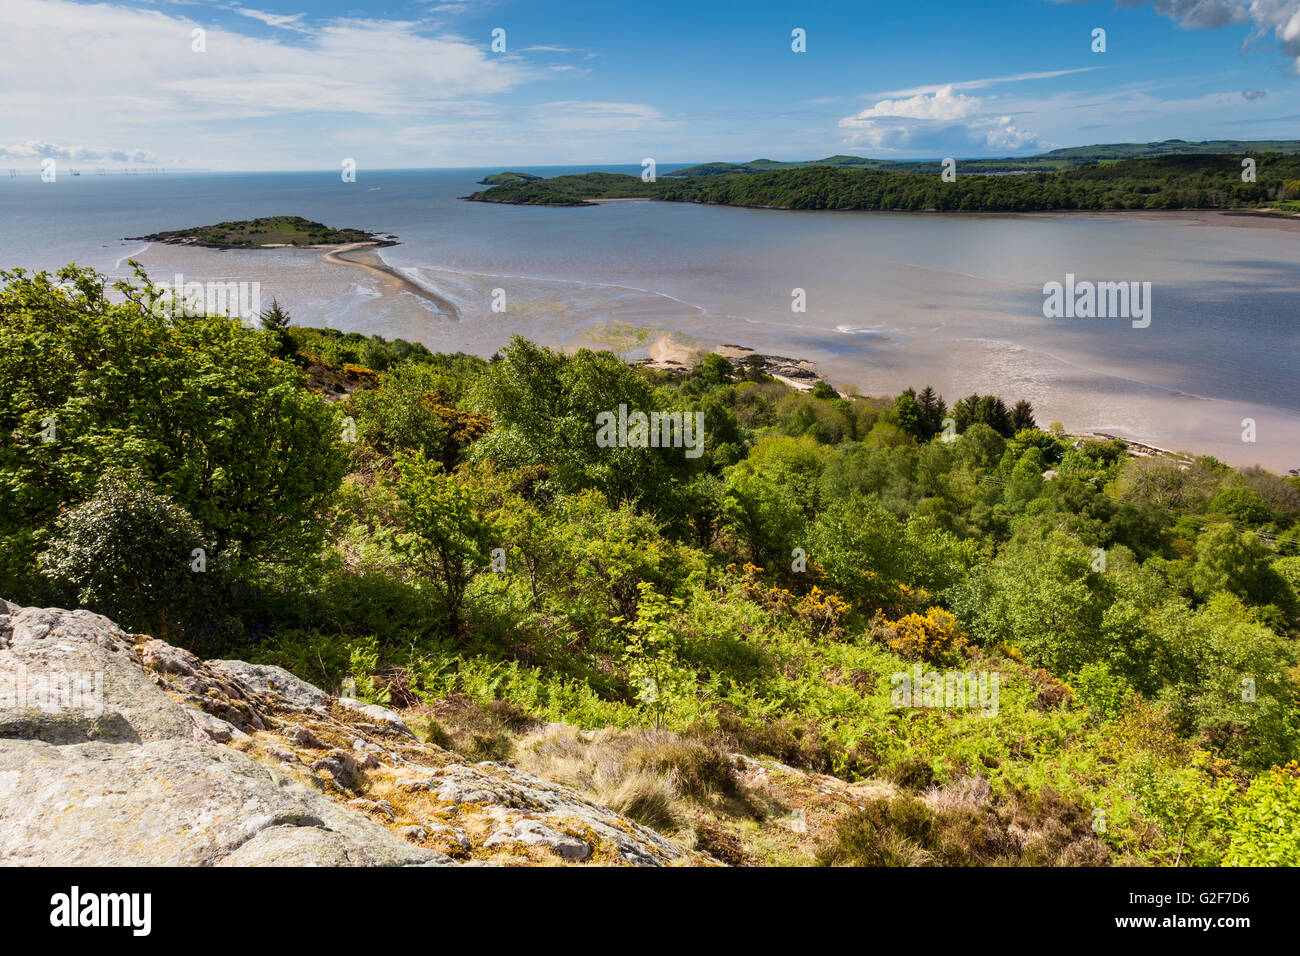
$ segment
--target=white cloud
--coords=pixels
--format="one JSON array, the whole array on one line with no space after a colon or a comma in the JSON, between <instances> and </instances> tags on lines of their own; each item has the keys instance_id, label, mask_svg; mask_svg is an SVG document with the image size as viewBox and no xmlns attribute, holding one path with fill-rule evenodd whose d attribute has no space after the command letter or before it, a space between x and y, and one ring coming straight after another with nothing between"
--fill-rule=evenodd
<instances>
[{"instance_id":1,"label":"white cloud","mask_svg":"<svg viewBox=\"0 0 1300 956\"><path fill-rule=\"evenodd\" d=\"M922 93L899 99L885 99L858 113L840 120L839 127L845 131L846 142L866 145L876 150L891 151L902 149L953 148L1018 150L1037 145L1039 139L1035 134L1017 127L1010 116L993 113L984 98L956 93L953 83L935 87L933 93Z\"/></svg>"},{"instance_id":2,"label":"white cloud","mask_svg":"<svg viewBox=\"0 0 1300 956\"><path fill-rule=\"evenodd\" d=\"M270 26L289 29L303 29L298 24L303 18L303 14L284 15L265 12L235 5L229 8L237 14L260 21Z\"/></svg>"},{"instance_id":3,"label":"white cloud","mask_svg":"<svg viewBox=\"0 0 1300 956\"><path fill-rule=\"evenodd\" d=\"M1042 145L1040 137L1035 133L1019 128L1003 108L996 108L992 98L966 95L958 91L982 89L997 85L1051 79L1105 68L1098 66L1030 72L918 86L872 94L880 98L873 106L840 120L839 128L844 131L844 141L887 152L903 149L994 149L1019 150Z\"/></svg>"},{"instance_id":4,"label":"white cloud","mask_svg":"<svg viewBox=\"0 0 1300 956\"><path fill-rule=\"evenodd\" d=\"M9 145L0 145L0 158L15 160L33 161L47 158L83 162L94 162L98 161L147 163L155 161L155 156L147 150L122 150L110 147L65 146L35 140L31 140L21 144Z\"/></svg>"},{"instance_id":5,"label":"white cloud","mask_svg":"<svg viewBox=\"0 0 1300 956\"><path fill-rule=\"evenodd\" d=\"M1120 6L1133 7L1151 5L1157 13L1175 20L1182 26L1195 29L1218 29L1226 26L1248 23L1253 26L1253 39L1260 39L1272 34L1285 54L1292 60L1295 71L1300 73L1300 0L1117 0ZM1078 0L1057 0L1057 2L1078 2Z\"/></svg>"},{"instance_id":6,"label":"white cloud","mask_svg":"<svg viewBox=\"0 0 1300 956\"><path fill-rule=\"evenodd\" d=\"M885 117L931 120L953 120L969 116L979 111L981 103L980 98L967 96L955 92L952 84L939 87L931 94L919 93L908 98L895 100L887 99L879 101L875 106L862 111L851 119L862 121Z\"/></svg>"},{"instance_id":7,"label":"white cloud","mask_svg":"<svg viewBox=\"0 0 1300 956\"><path fill-rule=\"evenodd\" d=\"M56 139L48 125L55 120L83 138L80 128L99 129L115 121L119 125L191 121L200 124L224 119L328 111L386 114L416 113L426 106L460 98L504 93L547 74L519 58L491 55L484 44L449 35L427 36L419 24L405 21L337 20L308 28L292 45L273 37L253 37L220 27L206 26L206 52L193 52L191 30L201 25L183 17L101 3L80 4L57 0L5 0L0 5L0 133L47 131L43 138Z\"/></svg>"},{"instance_id":8,"label":"white cloud","mask_svg":"<svg viewBox=\"0 0 1300 956\"><path fill-rule=\"evenodd\" d=\"M585 62L581 51L492 54L486 37L462 37L428 20L334 19L319 21L298 13L276 13L220 2L226 21L195 20L192 6L145 9L110 2L76 3L69 0L0 0L0 144L130 143L131 149L104 149L106 163L119 152L131 158L139 149L157 154L158 165L218 168L318 168L336 163L335 144L346 143L351 155L369 154L377 165L464 162L452 138L475 136L487 104L576 71L567 61ZM514 124L499 131L507 142L526 140L533 131L585 127L613 130L636 129L659 118L657 111L634 104L560 104L536 112L513 109ZM391 148L399 130L424 126L444 128L437 156ZM206 52L194 52L192 30L203 27Z\"/></svg>"},{"instance_id":9,"label":"white cloud","mask_svg":"<svg viewBox=\"0 0 1300 956\"><path fill-rule=\"evenodd\" d=\"M993 123L986 126L984 130L985 143L991 147L1018 150L1039 145L1039 135L1017 128L1010 116L1001 116Z\"/></svg>"},{"instance_id":10,"label":"white cloud","mask_svg":"<svg viewBox=\"0 0 1300 956\"><path fill-rule=\"evenodd\" d=\"M642 130L660 123L664 118L658 109L641 104L622 102L557 101L543 104L537 108L536 117L539 125L544 129L556 131L607 132L618 131L622 132Z\"/></svg>"},{"instance_id":11,"label":"white cloud","mask_svg":"<svg viewBox=\"0 0 1300 956\"><path fill-rule=\"evenodd\" d=\"M945 88L956 90L980 89L999 84L1047 79L1104 69L1104 67L1097 66L1050 71L1022 73L1004 76L926 85L898 90L886 91L867 95L873 98L911 97L920 94L931 94Z\"/></svg>"}]
</instances>

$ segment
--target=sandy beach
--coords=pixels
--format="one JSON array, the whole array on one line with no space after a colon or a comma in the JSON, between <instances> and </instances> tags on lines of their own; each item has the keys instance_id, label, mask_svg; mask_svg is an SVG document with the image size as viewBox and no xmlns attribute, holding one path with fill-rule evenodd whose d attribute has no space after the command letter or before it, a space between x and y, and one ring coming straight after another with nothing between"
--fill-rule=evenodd
<instances>
[{"instance_id":1,"label":"sandy beach","mask_svg":"<svg viewBox=\"0 0 1300 956\"><path fill-rule=\"evenodd\" d=\"M314 248L326 250L320 258L324 261L332 264L348 266L364 270L380 279L382 291L386 293L409 292L434 303L439 312L455 320L460 320L459 312L453 303L410 279L387 264L372 249L377 243L361 242L334 246L319 246Z\"/></svg>"}]
</instances>

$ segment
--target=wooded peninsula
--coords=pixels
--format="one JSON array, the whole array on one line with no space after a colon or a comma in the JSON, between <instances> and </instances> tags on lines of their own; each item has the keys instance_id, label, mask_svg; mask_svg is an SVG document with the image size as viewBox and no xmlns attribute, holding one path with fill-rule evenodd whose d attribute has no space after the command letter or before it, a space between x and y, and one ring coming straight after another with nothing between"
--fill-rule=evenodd
<instances>
[{"instance_id":1,"label":"wooded peninsula","mask_svg":"<svg viewBox=\"0 0 1300 956\"><path fill-rule=\"evenodd\" d=\"M648 181L634 175L599 172L502 183L467 197L475 201L539 205L585 205L606 199L640 199L790 209L970 212L1086 210L1247 209L1284 215L1300 213L1300 154L1261 151L1253 154L1178 154L1100 162L1052 171L968 172L963 160L946 179L940 162L922 170L810 164L755 171L718 171L714 169L695 175L667 175Z\"/></svg>"}]
</instances>

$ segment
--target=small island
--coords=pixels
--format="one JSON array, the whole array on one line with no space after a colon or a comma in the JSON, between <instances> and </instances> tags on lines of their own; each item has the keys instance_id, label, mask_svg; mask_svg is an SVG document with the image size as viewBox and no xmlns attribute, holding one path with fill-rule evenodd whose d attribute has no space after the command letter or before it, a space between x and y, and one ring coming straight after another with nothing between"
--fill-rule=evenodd
<instances>
[{"instance_id":1,"label":"small island","mask_svg":"<svg viewBox=\"0 0 1300 956\"><path fill-rule=\"evenodd\" d=\"M238 249L331 246L367 244L379 247L397 245L396 238L358 229L335 229L318 222L295 216L273 216L250 220L221 222L213 225L161 232L127 239L170 243L220 249Z\"/></svg>"}]
</instances>

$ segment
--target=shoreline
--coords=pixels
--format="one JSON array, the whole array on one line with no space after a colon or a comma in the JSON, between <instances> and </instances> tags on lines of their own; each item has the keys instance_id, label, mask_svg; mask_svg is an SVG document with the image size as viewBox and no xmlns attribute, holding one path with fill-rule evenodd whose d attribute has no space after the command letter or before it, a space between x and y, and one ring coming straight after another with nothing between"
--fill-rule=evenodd
<instances>
[{"instance_id":1,"label":"shoreline","mask_svg":"<svg viewBox=\"0 0 1300 956\"><path fill-rule=\"evenodd\" d=\"M255 245L237 244L205 241L191 236L171 237L156 234L138 237L123 237L123 241L142 241L150 243L209 249L221 251L252 251L270 249L333 249L339 247L333 244L266 243ZM385 247L399 245L398 239L373 239L346 244L349 248L363 246Z\"/></svg>"},{"instance_id":2,"label":"shoreline","mask_svg":"<svg viewBox=\"0 0 1300 956\"><path fill-rule=\"evenodd\" d=\"M1176 390L1141 378L1121 378L1116 371L1084 362L1069 349L1060 353L1031 347L1051 363L1030 362L1045 375L1034 378L1024 397L1032 399L1042 421L1064 419L1071 434L1117 437L1133 446L1148 446L1175 455L1211 454L1224 460L1262 465L1280 473L1298 465L1286 448L1262 454L1251 446L1239 446L1233 433L1238 427L1221 423L1259 416L1261 434L1271 434L1270 445L1275 448L1278 435L1295 434L1296 418L1293 410ZM713 350L730 359L756 353L769 360L763 371L799 391L809 391L819 378L839 389L848 383L861 387L863 395L889 395L916 381L893 381L910 370L912 379L929 381L935 367L945 374L947 366L934 366L927 351L898 353L888 366L847 369L848 358L837 358L802 338L796 341L774 329L753 330L754 339L739 328L711 328L706 316L694 322L675 317L668 304L648 318L649 340L635 348L584 335L579 321L576 330L557 317L539 329L526 325L519 332L549 347L610 348L630 364L665 368L688 367ZM361 328L423 342L438 352L465 348L487 357L503 343L476 321L457 331L427 319L429 310L459 320L462 312L452 302L384 262L374 241L309 247L322 262L366 270L378 281L371 287L385 297L408 292L434 308L411 301L377 299ZM1105 210L972 214L999 218L1051 216L1058 220L1088 218L1186 225L1300 230L1300 222L1224 210ZM1093 384L1091 392L1081 392L1058 373L1058 365L1087 372L1086 380L1116 380L1136 386L1144 401L1157 402L1159 407L1139 416L1119 415L1101 399L1108 386ZM452 278L450 288L461 294L466 316L476 318L476 300ZM998 384L983 377L953 389L962 394L973 389L998 391ZM585 284L580 280L535 277L540 281ZM316 323L349 328L349 323L329 322L323 314ZM753 348L720 344L753 341ZM626 197L614 202L660 201ZM1092 411L1080 415L1080 398ZM647 294L671 296L651 289L636 289ZM273 269L297 270L287 262ZM549 299L549 286L536 295ZM429 279L443 288L441 275ZM334 280L344 290L349 279ZM1220 424L1196 424L1204 418ZM953 373L962 383L968 377Z\"/></svg>"},{"instance_id":3,"label":"shoreline","mask_svg":"<svg viewBox=\"0 0 1300 956\"><path fill-rule=\"evenodd\" d=\"M687 371L709 354L718 354L729 360L740 371L744 357L759 355L764 361L761 371L800 393L809 394L818 380L830 382L821 367L812 360L782 356L740 345L692 340L682 341L678 335L668 332L650 342L646 358L624 359L631 366L680 373ZM1224 458L1220 450L1203 445L1198 450L1196 442L1181 448L1176 440L1156 434L1128 435L1116 432L1116 426L1085 420L1066 425L1066 434L1072 439L1117 440L1123 442L1129 458L1160 458L1185 467L1204 455L1210 455L1235 468L1261 467L1261 462L1235 457ZM1179 396L1167 392L1167 397L1179 397L1191 401L1219 403L1226 400L1183 393ZM1288 465L1263 466L1276 474L1286 475ZM863 397L888 398L889 393L862 392ZM842 399L850 396L836 388ZM1046 429L1045 421L1040 421L1039 427ZM1284 409L1271 409L1285 415ZM1121 432L1131 430L1121 426Z\"/></svg>"},{"instance_id":4,"label":"shoreline","mask_svg":"<svg viewBox=\"0 0 1300 956\"><path fill-rule=\"evenodd\" d=\"M360 242L334 246L319 246L311 248L327 250L320 256L321 260L334 265L350 266L368 272L399 292L408 292L435 304L440 312L455 321L461 320L459 310L452 302L417 283L385 262L373 251L380 246L373 242ZM347 257L347 253L362 250L361 255L369 256L369 262Z\"/></svg>"},{"instance_id":5,"label":"shoreline","mask_svg":"<svg viewBox=\"0 0 1300 956\"><path fill-rule=\"evenodd\" d=\"M918 215L1009 218L1016 217L1030 218L1041 217L1069 218L1074 217L1106 218L1111 217L1185 220L1190 224L1206 226L1213 225L1241 228L1271 228L1300 233L1300 214L1295 214L1254 209L1109 209L1087 210L1076 209L1034 210L991 210L969 211L926 209L798 209L789 206L704 202L693 200L670 200L653 197L620 197L596 198L564 203L526 203L484 199L465 196L461 200L487 204L552 208L577 208L624 202L649 202L678 205L820 214L824 213L847 214ZM1236 222L1203 222L1208 218L1244 220Z\"/></svg>"}]
</instances>

